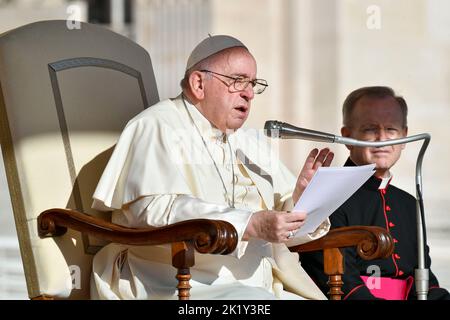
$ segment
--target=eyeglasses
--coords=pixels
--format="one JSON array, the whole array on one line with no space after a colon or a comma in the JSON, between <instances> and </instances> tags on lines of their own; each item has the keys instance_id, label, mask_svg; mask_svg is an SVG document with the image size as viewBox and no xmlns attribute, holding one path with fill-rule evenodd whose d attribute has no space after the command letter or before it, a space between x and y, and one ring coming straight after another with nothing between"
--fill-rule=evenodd
<instances>
[{"instance_id":1,"label":"eyeglasses","mask_svg":"<svg viewBox=\"0 0 450 320\"><path fill-rule=\"evenodd\" d=\"M227 83L223 81L228 87L233 86L233 88L237 91L242 91L246 89L251 82L254 94L260 94L265 90L268 85L266 80L262 79L257 79L251 80L242 76L234 77L229 76L208 70L200 70L200 72L210 73L213 74L221 76L233 80L231 83Z\"/></svg>"}]
</instances>

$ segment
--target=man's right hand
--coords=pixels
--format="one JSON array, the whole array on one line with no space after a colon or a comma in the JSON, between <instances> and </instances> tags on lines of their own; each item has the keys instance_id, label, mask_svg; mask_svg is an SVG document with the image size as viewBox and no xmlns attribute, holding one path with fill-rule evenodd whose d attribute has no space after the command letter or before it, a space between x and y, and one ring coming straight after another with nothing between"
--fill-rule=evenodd
<instances>
[{"instance_id":1,"label":"man's right hand","mask_svg":"<svg viewBox=\"0 0 450 320\"><path fill-rule=\"evenodd\" d=\"M250 219L244 234L243 240L248 240L251 238L257 238L276 243L282 243L286 242L290 239L289 236L293 231L294 235L304 224L306 219L307 214L303 212L275 211L269 210L254 212Z\"/></svg>"}]
</instances>

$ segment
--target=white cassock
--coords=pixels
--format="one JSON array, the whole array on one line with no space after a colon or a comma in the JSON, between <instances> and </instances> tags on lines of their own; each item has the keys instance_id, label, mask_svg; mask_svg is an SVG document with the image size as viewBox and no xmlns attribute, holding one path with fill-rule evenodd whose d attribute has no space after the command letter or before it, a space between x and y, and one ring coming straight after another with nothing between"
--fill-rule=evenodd
<instances>
[{"instance_id":1,"label":"white cassock","mask_svg":"<svg viewBox=\"0 0 450 320\"><path fill-rule=\"evenodd\" d=\"M297 179L278 160L276 150L272 150L259 132L240 129L226 137L218 130L192 105L180 96L172 100L165 100L147 109L128 122L118 142L94 194L94 209L113 211L112 222L131 227L161 226L189 219L205 218L228 221L236 228L239 240L235 251L228 255L195 254L195 266L191 268L191 299L327 299L300 266L297 253L291 253L285 244L275 244L256 239L243 242L242 237L252 213L261 210L289 210L293 209L292 194ZM109 244L99 251L94 258L91 282L91 297L102 299L177 299L176 269L171 264L171 245L155 246L132 246ZM320 225L317 230L297 242L307 242L325 235L329 229L328 219ZM232 196L234 182L235 209L229 206Z\"/></svg>"}]
</instances>

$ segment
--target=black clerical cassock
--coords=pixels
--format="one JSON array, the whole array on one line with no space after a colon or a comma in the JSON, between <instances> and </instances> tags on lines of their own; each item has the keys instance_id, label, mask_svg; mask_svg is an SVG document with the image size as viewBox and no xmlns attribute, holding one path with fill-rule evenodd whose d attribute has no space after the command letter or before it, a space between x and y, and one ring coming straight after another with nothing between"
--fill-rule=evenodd
<instances>
[{"instance_id":1,"label":"black clerical cassock","mask_svg":"<svg viewBox=\"0 0 450 320\"><path fill-rule=\"evenodd\" d=\"M344 249L345 259L345 273L343 277L343 284L344 299L378 299L368 287L361 277L379 276L388 278L387 282L392 282L392 279L404 280L403 284L405 288L403 297L407 299L416 299L414 279L414 271L417 267L417 246L416 199L408 193L390 184L382 185L382 180L373 175L364 185L330 216L331 228L359 225L376 226L384 228L391 233L395 244L395 250L389 258L368 261L361 259L356 252L354 247ZM303 267L326 295L328 289L327 283L328 278L323 272L323 256L322 252L301 253L301 261ZM438 280L430 270L429 277L429 290L428 299L450 299L448 291L439 287ZM425 252L426 266L429 269L431 262L428 245ZM356 165L349 159L345 165L350 166ZM380 284L385 285L386 281Z\"/></svg>"}]
</instances>

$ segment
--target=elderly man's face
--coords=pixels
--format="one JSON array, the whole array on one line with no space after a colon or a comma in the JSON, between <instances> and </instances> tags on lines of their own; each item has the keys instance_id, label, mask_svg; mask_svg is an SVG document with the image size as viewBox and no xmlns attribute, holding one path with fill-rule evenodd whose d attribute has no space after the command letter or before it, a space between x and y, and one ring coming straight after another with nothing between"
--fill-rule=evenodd
<instances>
[{"instance_id":1,"label":"elderly man's face","mask_svg":"<svg viewBox=\"0 0 450 320\"><path fill-rule=\"evenodd\" d=\"M235 90L232 84L233 80L222 76L211 73L205 73L205 89L204 87L205 96L202 105L201 110L205 117L219 129L224 132L228 130L235 130L241 127L247 119L250 111L251 100L255 97L251 83L243 90L239 91ZM256 78L256 62L252 55L246 50L242 48L233 48L223 55L209 67L210 71L233 77L247 78L252 80Z\"/></svg>"},{"instance_id":2,"label":"elderly man's face","mask_svg":"<svg viewBox=\"0 0 450 320\"><path fill-rule=\"evenodd\" d=\"M342 128L342 135L360 140L369 141L380 141L401 138L407 136L407 129L404 125L401 109L397 101L393 97L377 98L373 98L363 97L357 101L350 118L351 122L349 126ZM349 147L351 160L358 165L363 165L372 163L376 163L376 176L381 177L385 176L389 173L389 169L396 163L400 156L404 145L397 145L377 148Z\"/></svg>"}]
</instances>

